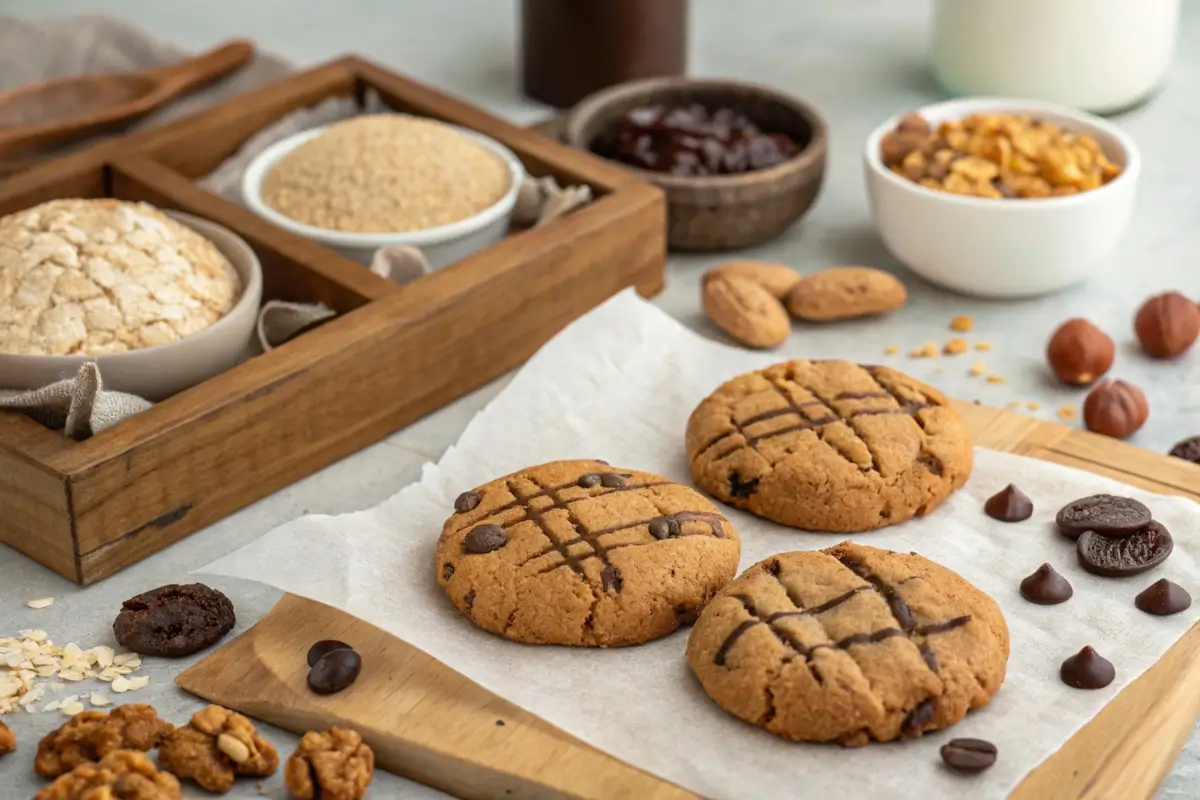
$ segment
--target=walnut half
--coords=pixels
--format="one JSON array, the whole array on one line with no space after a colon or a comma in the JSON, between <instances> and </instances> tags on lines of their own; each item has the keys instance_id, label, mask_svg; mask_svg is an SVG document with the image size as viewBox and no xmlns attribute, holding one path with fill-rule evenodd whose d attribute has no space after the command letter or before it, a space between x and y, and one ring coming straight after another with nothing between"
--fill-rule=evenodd
<instances>
[{"instance_id":1,"label":"walnut half","mask_svg":"<svg viewBox=\"0 0 1200 800\"><path fill-rule=\"evenodd\" d=\"M159 762L180 779L191 779L207 791L223 793L231 789L237 776L266 777L274 773L278 765L278 755L274 748L259 735L250 720L242 715L219 706L208 706L194 714L188 725L177 729L163 741L159 749Z\"/></svg>"},{"instance_id":2,"label":"walnut half","mask_svg":"<svg viewBox=\"0 0 1200 800\"><path fill-rule=\"evenodd\" d=\"M173 726L160 718L152 706L144 704L128 704L114 708L110 713L91 710L76 714L59 728L46 735L39 743L35 761L35 770L40 777L53 778L68 772L81 764L98 760L115 750L133 750L145 752L157 746L162 738L172 730Z\"/></svg>"},{"instance_id":3,"label":"walnut half","mask_svg":"<svg viewBox=\"0 0 1200 800\"><path fill-rule=\"evenodd\" d=\"M354 730L333 727L325 732L308 732L303 736L296 749L286 763L284 771L286 785L292 796L301 800L359 800L364 797L374 772L374 753Z\"/></svg>"},{"instance_id":4,"label":"walnut half","mask_svg":"<svg viewBox=\"0 0 1200 800\"><path fill-rule=\"evenodd\" d=\"M35 800L181 800L181 789L178 780L170 773L158 771L153 763L144 753L134 750L116 750L106 755L97 763L85 762L59 777L50 785L36 794Z\"/></svg>"}]
</instances>

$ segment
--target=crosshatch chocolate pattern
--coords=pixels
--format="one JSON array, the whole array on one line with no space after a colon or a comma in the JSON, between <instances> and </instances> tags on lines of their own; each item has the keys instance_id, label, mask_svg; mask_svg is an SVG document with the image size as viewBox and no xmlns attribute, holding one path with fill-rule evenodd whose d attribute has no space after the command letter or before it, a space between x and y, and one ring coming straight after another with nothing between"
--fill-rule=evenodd
<instances>
[{"instance_id":1,"label":"crosshatch chocolate pattern","mask_svg":"<svg viewBox=\"0 0 1200 800\"><path fill-rule=\"evenodd\" d=\"M792 527L845 532L868 530L927 513L968 478L972 460L969 431L937 391L889 368L857 365L842 361L793 361L735 378L719 388L696 409L688 422L687 445L695 482L722 501Z\"/></svg>"},{"instance_id":2,"label":"crosshatch chocolate pattern","mask_svg":"<svg viewBox=\"0 0 1200 800\"><path fill-rule=\"evenodd\" d=\"M693 619L701 606L735 573L740 546L735 532L710 503L692 489L647 473L612 468L599 462L555 462L511 475L459 496L439 542L439 580L461 612L483 627L513 639L571 644L628 644L662 635Z\"/></svg>"},{"instance_id":3,"label":"crosshatch chocolate pattern","mask_svg":"<svg viewBox=\"0 0 1200 800\"><path fill-rule=\"evenodd\" d=\"M701 616L689 641L689 662L711 696L730 712L787 738L837 741L849 745L916 735L957 722L971 708L985 704L1003 679L1008 634L996 604L962 579L924 559L845 543L823 552L783 554L759 563L728 587ZM770 631L777 646L750 636L757 628ZM766 697L767 703L746 705L747 698ZM744 684L766 679L756 692ZM805 678L795 673L795 664L803 665ZM804 597L830 597L808 604ZM957 632L938 646L934 642Z\"/></svg>"}]
</instances>

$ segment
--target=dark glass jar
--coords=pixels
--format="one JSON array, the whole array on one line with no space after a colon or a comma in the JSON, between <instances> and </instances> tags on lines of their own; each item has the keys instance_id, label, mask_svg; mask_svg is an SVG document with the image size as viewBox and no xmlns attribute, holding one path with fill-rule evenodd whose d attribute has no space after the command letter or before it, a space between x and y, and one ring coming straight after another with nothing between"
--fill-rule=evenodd
<instances>
[{"instance_id":1,"label":"dark glass jar","mask_svg":"<svg viewBox=\"0 0 1200 800\"><path fill-rule=\"evenodd\" d=\"M521 65L524 92L530 97L558 108L568 108L592 92L623 82L644 78L681 75L686 72L688 0L521 0Z\"/></svg>"}]
</instances>

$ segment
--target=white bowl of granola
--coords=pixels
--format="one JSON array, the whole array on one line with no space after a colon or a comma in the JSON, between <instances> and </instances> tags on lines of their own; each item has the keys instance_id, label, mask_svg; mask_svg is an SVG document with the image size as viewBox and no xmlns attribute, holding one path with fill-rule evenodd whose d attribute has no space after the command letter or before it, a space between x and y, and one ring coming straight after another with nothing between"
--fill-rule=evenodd
<instances>
[{"instance_id":1,"label":"white bowl of granola","mask_svg":"<svg viewBox=\"0 0 1200 800\"><path fill-rule=\"evenodd\" d=\"M872 216L888 251L912 270L936 284L970 295L1001 298L1029 297L1056 291L1086 279L1113 254L1132 221L1141 160L1133 138L1109 121L1062 106L1018 99L972 98L939 103L887 120L868 137L864 154L865 174Z\"/></svg>"}]
</instances>

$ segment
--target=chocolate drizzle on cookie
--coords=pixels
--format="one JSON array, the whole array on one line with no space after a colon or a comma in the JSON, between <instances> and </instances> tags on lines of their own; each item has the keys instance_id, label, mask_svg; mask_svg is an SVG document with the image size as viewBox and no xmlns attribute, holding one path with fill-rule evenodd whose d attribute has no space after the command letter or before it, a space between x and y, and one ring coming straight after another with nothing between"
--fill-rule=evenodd
<instances>
[{"instance_id":1,"label":"chocolate drizzle on cookie","mask_svg":"<svg viewBox=\"0 0 1200 800\"><path fill-rule=\"evenodd\" d=\"M825 682L812 659L813 654L822 649L847 649L851 647L875 644L896 637L907 637L916 646L924 661L931 671L938 673L937 659L928 644L918 639L949 632L964 626L972 620L971 615L963 615L932 624L918 625L912 610L894 588L863 564L844 556L838 557L839 563L867 582L818 605L804 608L788 593L797 609L777 612L764 616L759 614L752 600L744 595L733 595L742 605L751 618L742 622L729 633L718 648L713 659L716 666L724 666L731 650L741 637L754 628L764 624L786 646L807 662L810 672L818 683ZM873 592L884 600L896 620L897 626L850 635L838 640L808 646L799 641L792 633L775 624L784 619L805 616L816 616L836 608L863 592ZM767 572L779 580L779 573L768 568ZM902 583L923 578L917 575L905 579Z\"/></svg>"}]
</instances>

